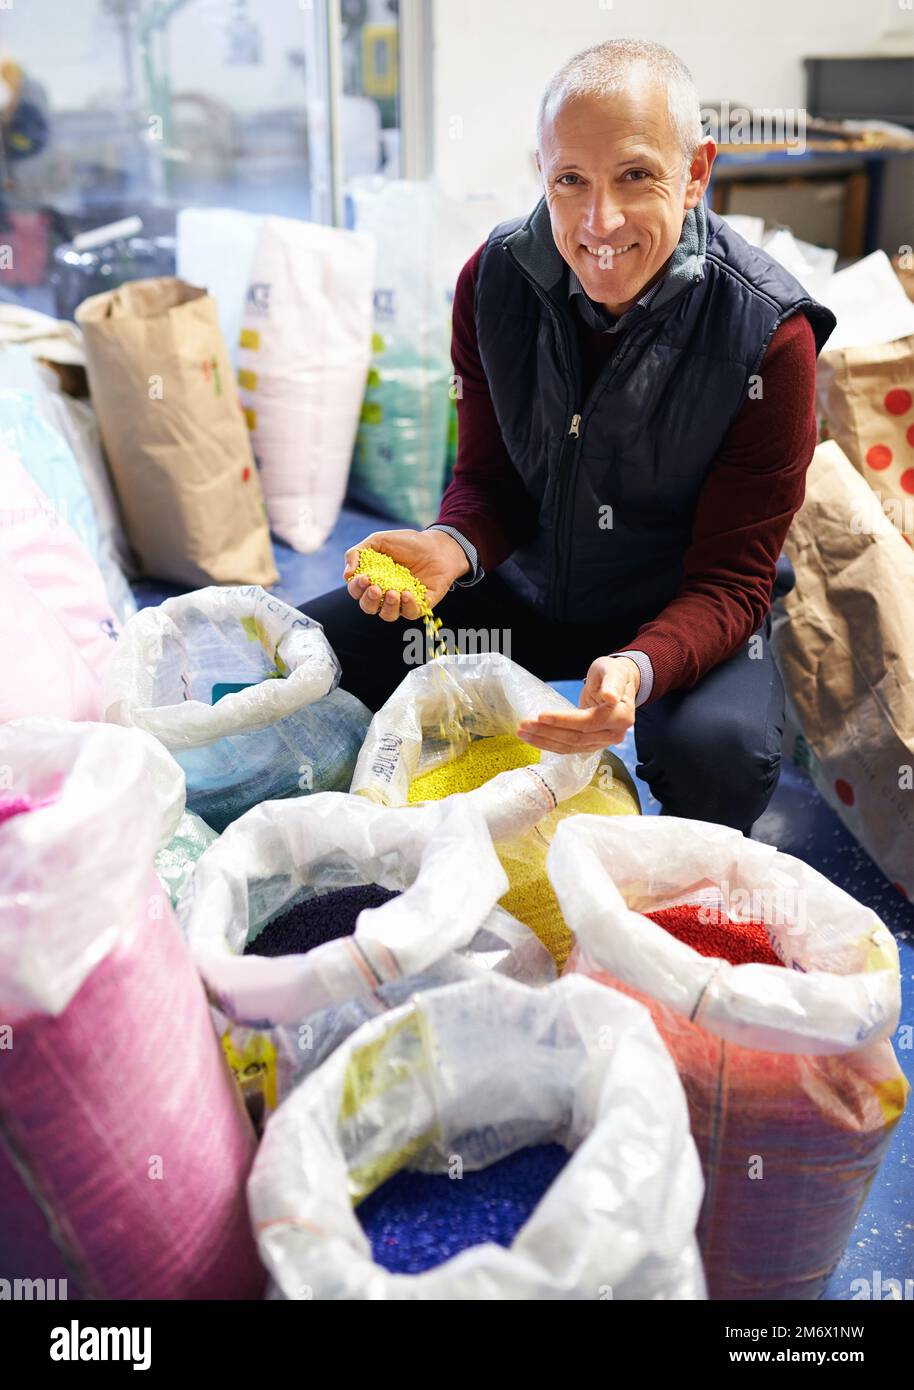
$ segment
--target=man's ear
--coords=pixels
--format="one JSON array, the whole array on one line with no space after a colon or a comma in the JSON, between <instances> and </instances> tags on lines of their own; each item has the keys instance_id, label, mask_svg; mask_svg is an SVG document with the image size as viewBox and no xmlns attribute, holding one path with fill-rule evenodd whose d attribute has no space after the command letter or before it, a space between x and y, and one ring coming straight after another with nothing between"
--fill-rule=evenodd
<instances>
[{"instance_id":1,"label":"man's ear","mask_svg":"<svg viewBox=\"0 0 914 1390\"><path fill-rule=\"evenodd\" d=\"M709 182L711 171L717 152L716 143L708 136L701 141L689 166L684 193L684 208L688 210L694 208L703 198Z\"/></svg>"}]
</instances>

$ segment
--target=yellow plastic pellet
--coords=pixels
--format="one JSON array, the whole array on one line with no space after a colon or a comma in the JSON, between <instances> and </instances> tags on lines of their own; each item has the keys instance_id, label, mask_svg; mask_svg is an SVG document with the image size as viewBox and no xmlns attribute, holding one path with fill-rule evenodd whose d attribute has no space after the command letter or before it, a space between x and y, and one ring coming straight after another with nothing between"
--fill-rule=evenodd
<instances>
[{"instance_id":1,"label":"yellow plastic pellet","mask_svg":"<svg viewBox=\"0 0 914 1390\"><path fill-rule=\"evenodd\" d=\"M474 739L465 753L451 761L417 776L410 785L408 796L409 803L441 799L449 795L472 791L503 771L537 763L541 752L511 734Z\"/></svg>"},{"instance_id":2,"label":"yellow plastic pellet","mask_svg":"<svg viewBox=\"0 0 914 1390\"><path fill-rule=\"evenodd\" d=\"M383 594L391 590L401 593L406 592L411 593L416 599L421 615L431 617L432 611L424 584L412 574L408 568L396 562L387 555L370 548L365 548L359 551L358 563L355 573L359 575L366 575L372 583L380 588Z\"/></svg>"},{"instance_id":3,"label":"yellow plastic pellet","mask_svg":"<svg viewBox=\"0 0 914 1390\"><path fill-rule=\"evenodd\" d=\"M500 906L529 928L540 940L553 957L559 974L564 967L574 942L573 934L565 922L559 903L548 876L546 865L547 845L541 841L535 831L521 839L497 844L495 848L509 881L509 889L500 900Z\"/></svg>"},{"instance_id":4,"label":"yellow plastic pellet","mask_svg":"<svg viewBox=\"0 0 914 1390\"><path fill-rule=\"evenodd\" d=\"M524 836L514 841L496 844L496 851L509 880L510 888L499 904L535 933L553 956L559 973L563 970L574 942L573 935L567 926L547 873L546 856L555 831L562 820L578 814L621 815L640 815L640 806L637 794L618 758L607 749L590 784L555 808Z\"/></svg>"}]
</instances>

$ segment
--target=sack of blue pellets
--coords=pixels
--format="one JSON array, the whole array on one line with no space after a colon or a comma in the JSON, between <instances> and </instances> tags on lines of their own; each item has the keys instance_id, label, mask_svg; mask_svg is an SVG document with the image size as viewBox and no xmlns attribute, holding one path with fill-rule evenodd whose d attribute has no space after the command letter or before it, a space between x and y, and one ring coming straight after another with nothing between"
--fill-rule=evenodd
<instances>
[{"instance_id":1,"label":"sack of blue pellets","mask_svg":"<svg viewBox=\"0 0 914 1390\"><path fill-rule=\"evenodd\" d=\"M403 1006L363 1026L291 1094L268 1124L247 1186L249 1207L261 1257L282 1296L291 1299L372 1300L547 1300L702 1299L706 1288L694 1232L704 1190L682 1085L645 1008L577 976L535 990L495 974L420 993Z\"/></svg>"},{"instance_id":2,"label":"sack of blue pellets","mask_svg":"<svg viewBox=\"0 0 914 1390\"><path fill-rule=\"evenodd\" d=\"M465 803L391 810L346 794L326 793L298 800L263 803L238 820L202 855L178 908L178 916L215 1011L216 1026L255 1123L260 1124L290 1090L362 1022L418 989L491 970L538 985L555 979L553 960L534 935L496 904L508 885L483 821Z\"/></svg>"},{"instance_id":3,"label":"sack of blue pellets","mask_svg":"<svg viewBox=\"0 0 914 1390\"><path fill-rule=\"evenodd\" d=\"M157 736L178 762L187 776L187 807L218 833L258 802L328 790L346 790L371 717L364 704L338 687L340 666L320 626L255 585L206 588L164 601L159 607L144 609L126 624L116 646L107 685L106 717L110 721L139 727Z\"/></svg>"}]
</instances>

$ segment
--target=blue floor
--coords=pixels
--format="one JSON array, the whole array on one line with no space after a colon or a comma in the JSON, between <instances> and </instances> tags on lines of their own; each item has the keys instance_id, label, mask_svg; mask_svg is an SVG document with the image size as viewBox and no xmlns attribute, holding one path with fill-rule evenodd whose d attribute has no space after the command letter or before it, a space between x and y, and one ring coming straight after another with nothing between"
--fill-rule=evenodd
<instances>
[{"instance_id":1,"label":"blue floor","mask_svg":"<svg viewBox=\"0 0 914 1390\"><path fill-rule=\"evenodd\" d=\"M902 1023L914 1023L911 999L914 994L914 905L904 901L815 790L803 771L785 764L773 801L754 829L754 836L804 860L861 902L874 910L893 933L900 949L903 992ZM878 1289L877 1278L914 1282L914 1100L896 1130L886 1158L869 1195L847 1249L828 1286L827 1298L847 1301L856 1294L851 1281L864 1278ZM341 583L343 552L373 530L396 524L347 506L342 513L334 533L320 550L305 557L276 542L275 553L281 580L272 592L297 606ZM637 775L632 733L617 750L637 783L645 814L658 814L659 807ZM145 581L135 586L140 606L159 602L164 596L182 591ZM914 1051L897 1046L895 1051L909 1081L914 1087ZM582 682L559 682L554 686L576 705ZM908 1297L914 1296L914 1283L908 1282Z\"/></svg>"}]
</instances>

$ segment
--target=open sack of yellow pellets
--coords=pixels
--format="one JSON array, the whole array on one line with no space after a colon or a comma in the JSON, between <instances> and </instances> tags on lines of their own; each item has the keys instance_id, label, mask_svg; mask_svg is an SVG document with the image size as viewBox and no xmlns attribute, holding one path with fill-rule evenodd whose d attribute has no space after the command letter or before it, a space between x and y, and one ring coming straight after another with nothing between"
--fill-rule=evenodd
<instances>
[{"instance_id":1,"label":"open sack of yellow pellets","mask_svg":"<svg viewBox=\"0 0 914 1390\"><path fill-rule=\"evenodd\" d=\"M190 884L179 901L178 916L214 1007L226 1050L256 1121L360 1023L419 989L483 971L498 970L533 984L545 984L556 976L552 958L529 930L496 905L508 885L483 821L465 802L411 809L386 808L342 793L320 793L301 800L264 802L233 823L199 860Z\"/></svg>"},{"instance_id":2,"label":"open sack of yellow pellets","mask_svg":"<svg viewBox=\"0 0 914 1390\"><path fill-rule=\"evenodd\" d=\"M483 816L494 839L501 840L522 833L563 800L587 786L597 767L600 757L542 753L516 739L518 723L541 713L572 708L565 698L505 656L496 653L480 655L448 655L411 670L371 722L356 764L350 790L384 805L401 805L463 792ZM433 775L469 753L471 758L455 773L436 779ZM499 744L474 747L478 740L499 738Z\"/></svg>"},{"instance_id":3,"label":"open sack of yellow pellets","mask_svg":"<svg viewBox=\"0 0 914 1390\"><path fill-rule=\"evenodd\" d=\"M901 1003L898 945L877 915L800 860L727 827L687 819L650 817L614 821L587 816L560 826L549 852L549 874L579 944L569 967L646 1003L682 1078L707 1186L698 1233L712 1299L819 1299L846 1246L907 1098L908 1086L891 1046ZM698 923L685 938L663 920L686 915ZM765 950L744 948L758 927L765 939Z\"/></svg>"},{"instance_id":4,"label":"open sack of yellow pellets","mask_svg":"<svg viewBox=\"0 0 914 1390\"><path fill-rule=\"evenodd\" d=\"M516 738L518 723L543 712L574 708L566 698L501 654L445 656L410 672L372 721L356 765L351 791L386 805L413 804L459 796L483 814L510 882L502 906L532 929L547 947L561 971L573 943L547 875L546 854L558 824L576 814L639 815L640 807L636 789L621 760L609 751L584 756L544 753Z\"/></svg>"},{"instance_id":5,"label":"open sack of yellow pellets","mask_svg":"<svg viewBox=\"0 0 914 1390\"><path fill-rule=\"evenodd\" d=\"M357 754L371 719L366 706L339 686L340 665L320 626L257 585L222 588L211 587L165 600L159 607L142 609L125 625L115 648L106 688L106 717L109 722L135 726L156 735L185 771L188 807L217 832L262 800L348 788Z\"/></svg>"},{"instance_id":6,"label":"open sack of yellow pellets","mask_svg":"<svg viewBox=\"0 0 914 1390\"><path fill-rule=\"evenodd\" d=\"M267 1127L248 1185L249 1208L261 1258L287 1299L378 1300L540 1300L702 1299L706 1290L694 1233L703 1186L682 1086L645 1008L582 977L562 979L538 991L493 974L422 993L391 1013L364 1025L286 1099Z\"/></svg>"}]
</instances>

